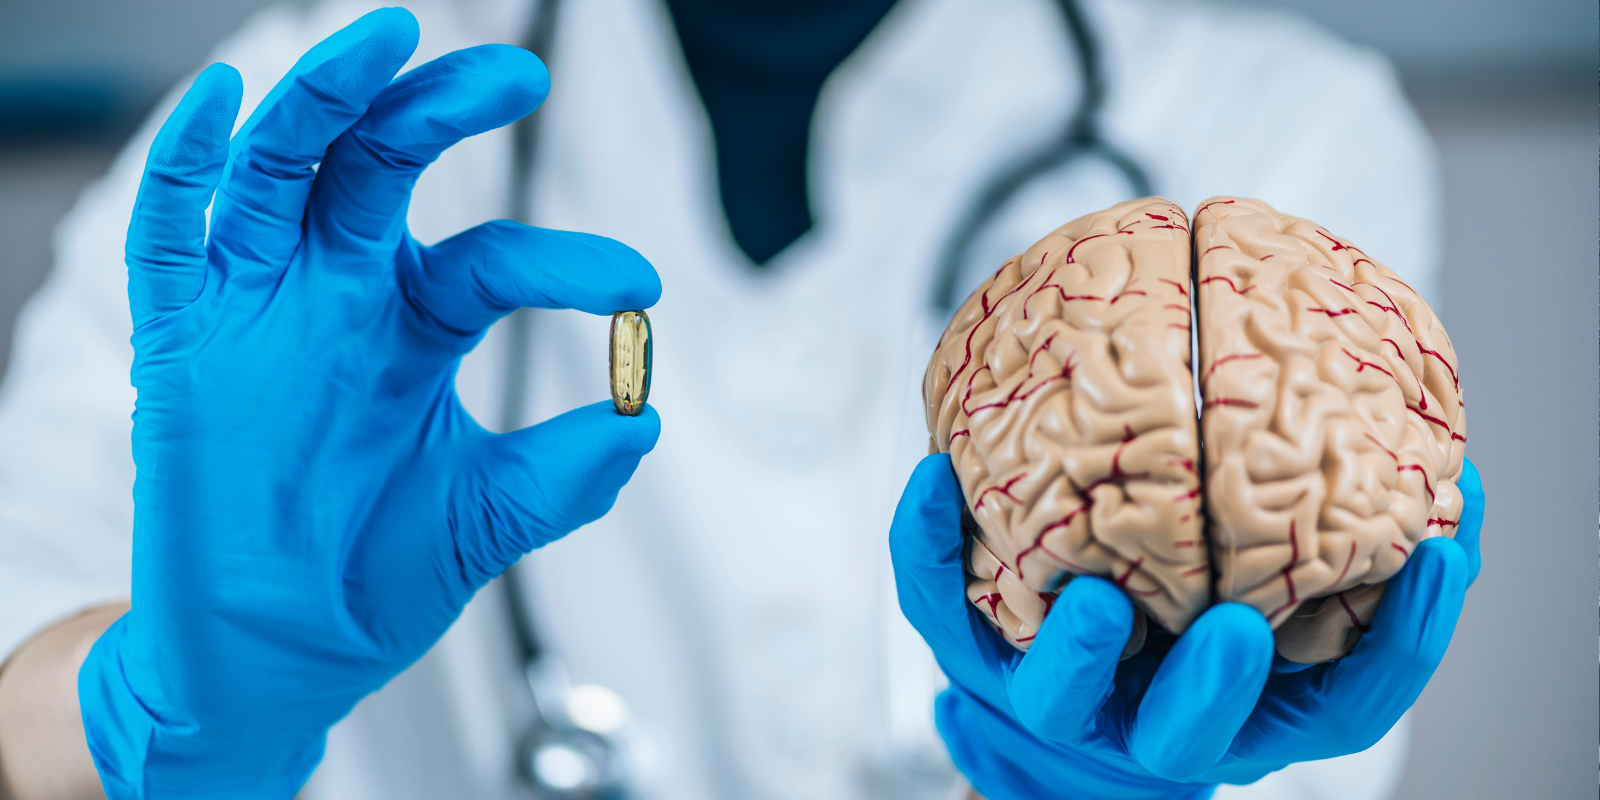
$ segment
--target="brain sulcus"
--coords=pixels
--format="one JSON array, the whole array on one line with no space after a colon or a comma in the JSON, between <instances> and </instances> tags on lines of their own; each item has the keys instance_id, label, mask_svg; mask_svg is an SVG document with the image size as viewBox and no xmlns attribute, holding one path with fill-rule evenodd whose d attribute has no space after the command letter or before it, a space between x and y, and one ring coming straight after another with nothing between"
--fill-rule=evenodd
<instances>
[{"instance_id":1,"label":"brain sulcus","mask_svg":"<svg viewBox=\"0 0 1600 800\"><path fill-rule=\"evenodd\" d=\"M1146 613L1169 632L1180 633L1213 602L1238 601L1258 609L1275 628L1279 653L1307 664L1348 653L1374 616L1385 584L1424 537L1453 534L1463 501L1454 484L1462 468L1465 426L1454 350L1432 309L1391 271L1327 230L1253 200L1217 197L1200 206L1192 235L1183 210L1158 197L1118 205L1068 223L1005 264L958 309L929 362L923 388L932 449L949 454L968 503L968 597L1013 645L1027 649L1058 591L1076 575L1101 575L1123 588L1140 610L1125 656L1142 647ZM1198 382L1191 371L1192 335L1198 339Z\"/></svg>"}]
</instances>

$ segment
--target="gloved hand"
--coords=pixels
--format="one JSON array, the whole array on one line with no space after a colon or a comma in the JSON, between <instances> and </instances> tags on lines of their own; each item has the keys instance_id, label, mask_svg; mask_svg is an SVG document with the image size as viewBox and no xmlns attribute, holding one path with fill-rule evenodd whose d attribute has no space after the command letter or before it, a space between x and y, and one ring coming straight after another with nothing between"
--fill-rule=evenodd
<instances>
[{"instance_id":1,"label":"gloved hand","mask_svg":"<svg viewBox=\"0 0 1600 800\"><path fill-rule=\"evenodd\" d=\"M966 601L960 512L964 497L946 454L924 458L914 473L896 511L889 540L902 611L930 645L951 685L936 702L936 722L956 765L988 800L1209 798L1217 783L1249 783L1290 763L1358 752L1376 743L1414 702L1446 651L1468 587L1478 572L1483 493L1476 469L1467 461L1459 483L1466 503L1456 537L1424 540L1390 583L1370 630L1348 657L1307 667L1276 657L1271 629L1262 614L1242 604L1224 603L1207 609L1181 637L1152 637L1142 653L1118 663L1132 628L1132 604L1112 581L1082 576L1066 584L1025 655L1007 644Z\"/></svg>"},{"instance_id":2,"label":"gloved hand","mask_svg":"<svg viewBox=\"0 0 1600 800\"><path fill-rule=\"evenodd\" d=\"M230 67L215 64L200 75L154 140L127 238L137 401L132 442L136 467L132 610L98 639L78 677L87 740L110 798L291 798L323 754L326 730L360 700L416 660L443 634L475 591L525 553L603 515L659 433L654 411L629 419L602 402L508 435L486 433L462 408L452 387L458 363L496 319L519 307L570 307L597 314L651 306L661 293L655 270L632 249L603 238L492 221L428 248L409 237L404 217L415 178L446 148L464 137L508 124L536 109L548 92L548 74L538 58L516 47L487 46L458 51L393 78L415 49L419 31L409 12L391 8L370 14L311 49L268 96L229 144L241 97L241 79ZM216 191L208 241L205 211Z\"/></svg>"}]
</instances>

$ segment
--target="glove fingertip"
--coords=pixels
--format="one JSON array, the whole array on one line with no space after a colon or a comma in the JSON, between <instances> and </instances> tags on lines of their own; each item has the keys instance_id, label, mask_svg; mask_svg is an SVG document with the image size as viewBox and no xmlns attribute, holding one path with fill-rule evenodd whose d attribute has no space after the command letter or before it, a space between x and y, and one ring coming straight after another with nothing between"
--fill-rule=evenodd
<instances>
[{"instance_id":1,"label":"glove fingertip","mask_svg":"<svg viewBox=\"0 0 1600 800\"><path fill-rule=\"evenodd\" d=\"M889 533L889 548L902 612L926 638L958 637L968 623L965 568L962 562L961 515L962 494L951 469L949 456L936 454L924 458L913 471L896 509Z\"/></svg>"},{"instance_id":2,"label":"glove fingertip","mask_svg":"<svg viewBox=\"0 0 1600 800\"><path fill-rule=\"evenodd\" d=\"M1243 697L1258 694L1270 674L1276 651L1273 629L1264 616L1254 608L1239 602L1223 602L1205 611L1179 639L1167 659L1178 669L1169 670L1166 662L1154 681L1158 685L1184 671L1187 679L1206 675L1203 683L1208 689ZM1218 701L1221 697L1207 697L1206 702ZM1255 687L1251 691L1241 687Z\"/></svg>"},{"instance_id":3,"label":"glove fingertip","mask_svg":"<svg viewBox=\"0 0 1600 800\"><path fill-rule=\"evenodd\" d=\"M661 299L663 287L659 274L653 264L635 249L615 240L596 237L604 248L612 250L615 256L615 267L624 279L615 302L618 310L648 309L656 305Z\"/></svg>"},{"instance_id":4,"label":"glove fingertip","mask_svg":"<svg viewBox=\"0 0 1600 800\"><path fill-rule=\"evenodd\" d=\"M1095 715L1112 689L1114 676L1133 626L1133 606L1122 590L1111 582L1094 576L1079 576L1070 581L1052 605L1031 648L1021 660L1008 687L1012 708L1023 725L1036 735L1052 741L1069 744L1077 742L1092 729Z\"/></svg>"},{"instance_id":5,"label":"glove fingertip","mask_svg":"<svg viewBox=\"0 0 1600 800\"><path fill-rule=\"evenodd\" d=\"M1418 573L1414 581L1425 585L1431 596L1447 597L1464 594L1468 569L1468 556L1461 544L1445 537L1434 537L1419 544L1408 561L1407 566L1416 560Z\"/></svg>"},{"instance_id":6,"label":"glove fingertip","mask_svg":"<svg viewBox=\"0 0 1600 800\"><path fill-rule=\"evenodd\" d=\"M644 455L653 450L659 435L659 416L648 406L636 418L618 414L610 401L584 406L525 429L487 437L483 451L468 467L473 479L461 483L468 490L460 496L461 519L485 518L477 510L483 506L494 510L477 539L493 543L494 563L504 565L517 556L604 516L615 502L622 488L632 479Z\"/></svg>"},{"instance_id":7,"label":"glove fingertip","mask_svg":"<svg viewBox=\"0 0 1600 800\"><path fill-rule=\"evenodd\" d=\"M203 69L194 82L195 86L205 82L208 86L215 85L222 98L234 106L235 114L238 105L242 100L243 87L241 74L235 67L223 62L214 62Z\"/></svg>"},{"instance_id":8,"label":"glove fingertip","mask_svg":"<svg viewBox=\"0 0 1600 800\"><path fill-rule=\"evenodd\" d=\"M1457 479L1457 487L1470 499L1474 497L1481 502L1483 498L1483 491L1481 474L1473 461L1469 458L1464 457L1461 473Z\"/></svg>"},{"instance_id":9,"label":"glove fingertip","mask_svg":"<svg viewBox=\"0 0 1600 800\"><path fill-rule=\"evenodd\" d=\"M1463 605L1467 581L1468 559L1462 547L1448 539L1436 536L1419 544L1399 574L1394 578L1372 624L1372 630L1357 646L1357 656L1365 647L1389 660L1402 660L1411 664L1405 671L1429 675L1443 657Z\"/></svg>"},{"instance_id":10,"label":"glove fingertip","mask_svg":"<svg viewBox=\"0 0 1600 800\"><path fill-rule=\"evenodd\" d=\"M1449 539L1438 537L1422 541L1390 584L1370 628L1351 653L1330 666L1323 700L1330 717L1361 733L1365 741L1376 741L1416 700L1442 660L1454 632L1465 597L1467 558L1462 548Z\"/></svg>"},{"instance_id":11,"label":"glove fingertip","mask_svg":"<svg viewBox=\"0 0 1600 800\"><path fill-rule=\"evenodd\" d=\"M1410 569L1414 563L1419 576L1413 580L1434 582L1440 589L1458 588L1464 582L1467 557L1462 547L1454 540L1444 537L1433 537L1418 544L1405 566Z\"/></svg>"},{"instance_id":12,"label":"glove fingertip","mask_svg":"<svg viewBox=\"0 0 1600 800\"><path fill-rule=\"evenodd\" d=\"M1110 581L1095 576L1081 576L1073 579L1062 591L1052 605L1025 660L1040 661L1050 660L1063 664L1074 664L1073 671L1104 672L1107 678L1116 668L1133 628L1133 606L1123 591Z\"/></svg>"},{"instance_id":13,"label":"glove fingertip","mask_svg":"<svg viewBox=\"0 0 1600 800\"><path fill-rule=\"evenodd\" d=\"M156 137L151 149L148 167L149 171L180 170L187 171L219 165L226 152L231 131L242 101L242 79L238 71L230 65L218 62L208 66L199 73Z\"/></svg>"},{"instance_id":14,"label":"glove fingertip","mask_svg":"<svg viewBox=\"0 0 1600 800\"><path fill-rule=\"evenodd\" d=\"M1204 629L1208 631L1226 629L1241 641L1247 641L1266 651L1269 656L1274 649L1270 642L1273 632L1270 623L1259 611L1247 605L1237 602L1222 602L1208 610L1201 616L1205 621Z\"/></svg>"},{"instance_id":15,"label":"glove fingertip","mask_svg":"<svg viewBox=\"0 0 1600 800\"><path fill-rule=\"evenodd\" d=\"M365 15L346 29L370 39L371 43L391 53L408 59L420 42L420 24L412 12L405 8L396 6L377 9Z\"/></svg>"},{"instance_id":16,"label":"glove fingertip","mask_svg":"<svg viewBox=\"0 0 1600 800\"><path fill-rule=\"evenodd\" d=\"M1129 744L1130 754L1150 771L1168 780L1189 782L1211 769L1224 754L1253 711L1270 674L1275 648L1271 627L1261 613L1239 602L1224 602L1207 610L1183 634L1158 669L1139 706Z\"/></svg>"},{"instance_id":17,"label":"glove fingertip","mask_svg":"<svg viewBox=\"0 0 1600 800\"><path fill-rule=\"evenodd\" d=\"M1041 645L1054 637L1045 631L1071 626L1081 643L1114 647L1117 655L1125 646L1133 626L1133 605L1125 593L1112 582L1098 576L1076 576L1061 591L1046 617L1040 633Z\"/></svg>"},{"instance_id":18,"label":"glove fingertip","mask_svg":"<svg viewBox=\"0 0 1600 800\"><path fill-rule=\"evenodd\" d=\"M632 416L622 415L627 421L631 444L641 457L652 451L659 441L661 429L661 418L654 407L646 403L639 414Z\"/></svg>"},{"instance_id":19,"label":"glove fingertip","mask_svg":"<svg viewBox=\"0 0 1600 800\"><path fill-rule=\"evenodd\" d=\"M931 556L940 563L948 559L948 551L952 546L959 550L961 488L956 484L948 454L934 454L924 458L913 471L897 505L890 531L891 554L899 553L908 557L915 555L919 561Z\"/></svg>"},{"instance_id":20,"label":"glove fingertip","mask_svg":"<svg viewBox=\"0 0 1600 800\"><path fill-rule=\"evenodd\" d=\"M923 539L943 550L953 547L959 550L961 545L961 518L964 496L954 473L948 454L935 454L926 457L917 465L908 483L896 514L913 513L920 519L919 532Z\"/></svg>"},{"instance_id":21,"label":"glove fingertip","mask_svg":"<svg viewBox=\"0 0 1600 800\"><path fill-rule=\"evenodd\" d=\"M602 401L579 409L579 414L595 427L593 437L595 446L600 449L602 458L630 458L637 460L653 450L659 439L661 427L660 417L654 407L646 403L639 414L630 416L618 412L611 401Z\"/></svg>"},{"instance_id":22,"label":"glove fingertip","mask_svg":"<svg viewBox=\"0 0 1600 800\"><path fill-rule=\"evenodd\" d=\"M952 498L952 490L959 494L960 488L956 481L951 457L945 453L936 453L923 457L914 469L906 489L906 496L909 500L914 496L923 504L931 502L947 506Z\"/></svg>"},{"instance_id":23,"label":"glove fingertip","mask_svg":"<svg viewBox=\"0 0 1600 800\"><path fill-rule=\"evenodd\" d=\"M1454 539L1465 551L1467 558L1467 586L1473 585L1481 570L1481 531L1485 512L1486 498L1479 471L1470 459L1464 459L1461 473L1457 480L1457 487L1463 495L1463 507Z\"/></svg>"},{"instance_id":24,"label":"glove fingertip","mask_svg":"<svg viewBox=\"0 0 1600 800\"><path fill-rule=\"evenodd\" d=\"M512 45L498 44L480 46L492 55L494 67L502 71L510 78L505 89L507 102L523 110L519 116L523 116L537 109L548 96L551 84L549 71L542 59L531 51Z\"/></svg>"},{"instance_id":25,"label":"glove fingertip","mask_svg":"<svg viewBox=\"0 0 1600 800\"><path fill-rule=\"evenodd\" d=\"M208 225L204 210L212 201L228 153L233 125L242 99L242 80L236 68L217 62L202 70L160 129L151 144L125 241L125 258L129 271L128 293L132 318L136 327L192 301L202 289Z\"/></svg>"},{"instance_id":26,"label":"glove fingertip","mask_svg":"<svg viewBox=\"0 0 1600 800\"><path fill-rule=\"evenodd\" d=\"M420 41L420 24L409 10L399 7L387 7L370 11L316 44L302 56L258 108L253 120L271 106L270 100L288 89L292 80L322 71L322 79L315 81L324 91L333 90L339 97L359 86L362 107L370 102L372 95L385 86L413 55Z\"/></svg>"}]
</instances>

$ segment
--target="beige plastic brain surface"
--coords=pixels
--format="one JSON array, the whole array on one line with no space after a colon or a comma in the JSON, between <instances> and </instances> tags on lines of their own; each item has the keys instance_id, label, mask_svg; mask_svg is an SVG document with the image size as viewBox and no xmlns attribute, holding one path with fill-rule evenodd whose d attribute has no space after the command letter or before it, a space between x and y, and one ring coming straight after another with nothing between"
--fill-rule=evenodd
<instances>
[{"instance_id":1,"label":"beige plastic brain surface","mask_svg":"<svg viewBox=\"0 0 1600 800\"><path fill-rule=\"evenodd\" d=\"M1462 465L1465 429L1454 349L1434 314L1413 290L1355 246L1307 220L1282 215L1260 201L1218 197L1200 206L1192 236L1181 208L1149 197L1083 217L1057 230L1006 264L959 308L930 361L923 388L933 449L950 453L977 530L969 549L969 599L1019 648L1027 649L1057 592L1076 574L1102 575L1114 581L1165 628L1179 634L1212 602L1239 601L1261 610L1276 630L1278 651L1307 664L1348 653L1374 615L1386 582L1424 537L1453 534L1463 501L1454 484ZM1199 381L1191 373L1191 314L1198 314ZM1136 652L1145 637L1142 614L1126 653ZM1197 429L1195 385L1202 398Z\"/></svg>"}]
</instances>

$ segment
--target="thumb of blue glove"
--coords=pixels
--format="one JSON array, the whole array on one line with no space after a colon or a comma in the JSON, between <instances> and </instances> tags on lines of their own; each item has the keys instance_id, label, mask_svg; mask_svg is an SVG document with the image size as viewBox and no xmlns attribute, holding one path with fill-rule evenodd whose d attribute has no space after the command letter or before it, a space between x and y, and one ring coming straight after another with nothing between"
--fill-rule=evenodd
<instances>
[{"instance_id":1,"label":"thumb of blue glove","mask_svg":"<svg viewBox=\"0 0 1600 800\"><path fill-rule=\"evenodd\" d=\"M516 47L486 46L453 53L394 78L417 44L416 21L402 9L368 14L308 52L229 142L242 91L237 73L222 64L204 70L163 127L152 146L126 242L137 388L133 448L136 469L132 609L97 641L79 674L80 702L90 749L110 798L290 798L321 757L326 730L357 702L416 660L444 633L476 590L526 553L606 513L659 432L653 410L629 419L598 403L504 436L485 432L462 408L452 387L458 362L497 318L519 307L573 308L597 314L651 306L661 293L655 270L632 249L598 237L492 222L426 248L407 233L404 214L416 176L454 141L512 122L537 108L548 92L548 75L538 59Z\"/></svg>"}]
</instances>

